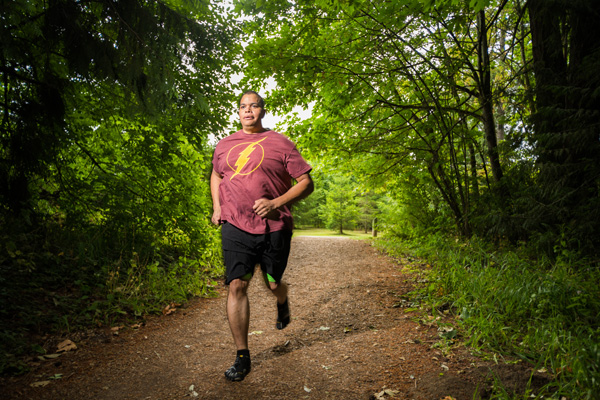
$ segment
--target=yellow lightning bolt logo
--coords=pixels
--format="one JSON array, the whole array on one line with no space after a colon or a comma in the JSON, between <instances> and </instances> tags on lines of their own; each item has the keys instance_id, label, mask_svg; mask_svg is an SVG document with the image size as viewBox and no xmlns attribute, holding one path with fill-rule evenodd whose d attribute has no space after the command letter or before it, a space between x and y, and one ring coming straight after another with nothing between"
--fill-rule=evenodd
<instances>
[{"instance_id":1,"label":"yellow lightning bolt logo","mask_svg":"<svg viewBox=\"0 0 600 400\"><path fill-rule=\"evenodd\" d=\"M239 175L250 159L250 156L254 151L257 145L261 142L267 138L264 138L256 142L251 143L244 148L239 154L238 158L234 165L235 169L234 168L235 173L231 176L230 180L234 178L235 176Z\"/></svg>"}]
</instances>

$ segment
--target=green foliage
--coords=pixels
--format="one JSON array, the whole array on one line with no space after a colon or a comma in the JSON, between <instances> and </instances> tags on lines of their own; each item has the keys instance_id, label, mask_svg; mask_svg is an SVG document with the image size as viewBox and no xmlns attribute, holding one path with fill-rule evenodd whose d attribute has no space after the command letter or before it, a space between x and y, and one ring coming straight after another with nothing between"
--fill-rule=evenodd
<instances>
[{"instance_id":1,"label":"green foliage","mask_svg":"<svg viewBox=\"0 0 600 400\"><path fill-rule=\"evenodd\" d=\"M0 316L2 343L0 352L7 355L0 371L11 372L20 372L23 367L19 367L20 356L34 351L43 335L56 332L67 332L91 326L109 325L142 319L149 314L158 313L170 302L183 303L192 296L212 296L215 284L214 280L223 274L218 238L214 229L213 240L218 246L206 246L186 256L181 253L182 247L173 245L169 236L155 242L151 248L147 241L139 240L128 244L138 246L140 252L134 251L129 258L111 258L111 254L101 254L108 250L107 245L115 246L109 238L100 237L100 232L67 232L60 226L54 231L39 233L47 238L37 237L35 233L22 234L18 237L3 237L4 248L0 248L0 302L2 306ZM62 251L70 246L76 236L81 248ZM121 248L122 257L128 253Z\"/></svg>"},{"instance_id":2,"label":"green foliage","mask_svg":"<svg viewBox=\"0 0 600 400\"><path fill-rule=\"evenodd\" d=\"M600 190L600 146L597 123L600 118L600 80L595 72L600 66L600 44L585 38L600 35L600 29L594 16L600 14L600 3L593 1L574 2L556 0L548 2L532 1L528 5L531 22L532 39L542 44L533 51L533 65L536 75L536 91L537 109L532 118L535 135L535 151L539 168L539 175L535 201L527 214L531 227L542 233L549 231L556 237L565 229L574 237L573 249L584 249L589 253L596 253L600 242Z\"/></svg>"},{"instance_id":3,"label":"green foliage","mask_svg":"<svg viewBox=\"0 0 600 400\"><path fill-rule=\"evenodd\" d=\"M323 220L319 217L319 209L322 204L324 204L325 198L324 178L321 164L317 162L311 162L313 169L311 172L311 177L314 183L315 189L311 195L297 203L293 205L292 211L293 213L295 226L299 228L305 228L309 227L320 228L324 226Z\"/></svg>"},{"instance_id":4,"label":"green foliage","mask_svg":"<svg viewBox=\"0 0 600 400\"><path fill-rule=\"evenodd\" d=\"M160 310L165 304L197 295L210 295L213 277L221 273L219 234L210 224L211 201L209 191L211 148L208 142L210 134L218 135L228 125L233 89L228 77L236 71L237 27L229 22L221 6L199 1L93 1L80 3L64 0L49 2L21 0L2 4L0 30L3 45L0 57L1 92L0 169L0 269L7 282L0 293L2 354L12 350L3 368L15 368L15 362L44 333L75 329L87 324L109 324L121 318L134 318Z\"/></svg>"},{"instance_id":5,"label":"green foliage","mask_svg":"<svg viewBox=\"0 0 600 400\"><path fill-rule=\"evenodd\" d=\"M356 200L355 184L350 177L340 175L332 175L326 182L326 189L325 202L319 207L319 214L328 228L335 230L342 234L344 230L354 226L359 216L359 209Z\"/></svg>"},{"instance_id":6,"label":"green foliage","mask_svg":"<svg viewBox=\"0 0 600 400\"><path fill-rule=\"evenodd\" d=\"M243 29L255 38L245 50L247 81L257 83L271 75L279 86L269 94L275 110L286 113L296 106L312 105L313 119L295 124L290 134L312 155L338 165L347 163L356 177L364 178L399 205L404 218L397 230L409 226L422 230L454 231L466 237L473 234L492 239L535 240L551 255L552 244L566 231L573 235L571 249L584 249L590 254L598 252L598 161L600 144L595 123L598 113L597 43L581 32L599 29L590 15L598 15L597 3L589 0L575 3L560 0L521 2L481 1L412 1L402 2L349 0L345 1L259 3L252 1L237 2L237 10L249 19Z\"/></svg>"},{"instance_id":7,"label":"green foliage","mask_svg":"<svg viewBox=\"0 0 600 400\"><path fill-rule=\"evenodd\" d=\"M491 184L485 169L490 152L498 152L496 148L485 150L483 103L490 101L483 97L482 68L478 63L476 14L458 2L441 2L427 14L422 14L422 2L370 2L319 2L312 6L303 2L288 7L283 17L279 13L277 18L254 14L255 19L246 26L249 32L259 24L263 27L247 50L245 57L253 61L246 72L254 79L262 79L269 70L280 86L272 95L276 109L287 111L294 105L313 104L313 119L294 129L298 142L315 154L325 154L328 159L347 160L356 176L366 177L398 190L387 194L399 200L410 200L411 215L426 214L431 208L453 218L456 229L465 234L471 233L471 220L481 189ZM492 58L496 80L493 84L506 90L515 88L511 81L521 74L520 67L509 69L505 67L506 54L499 50ZM505 102L505 107L511 109L512 122L524 126L523 115L527 110L517 96ZM501 41L501 35L494 30L492 49ZM511 59L513 66L524 64L524 59ZM493 19L489 25L500 24L500 19ZM250 7L244 10L250 14L256 11ZM427 194L425 198L414 194Z\"/></svg>"},{"instance_id":8,"label":"green foliage","mask_svg":"<svg viewBox=\"0 0 600 400\"><path fill-rule=\"evenodd\" d=\"M429 282L416 295L429 304L433 313L441 304L448 304L461 323L457 328L465 343L484 354L502 354L508 357L517 357L536 365L537 369L545 368L552 373L555 379L550 390L569 398L592 399L598 391L598 343L600 336L596 321L600 312L600 277L597 266L587 260L563 254L555 263L526 257L527 249L517 251L490 245L473 237L469 242L449 240L436 235L408 242L400 242L391 237L377 241L386 251L399 255L407 253L425 258L433 266L427 277Z\"/></svg>"},{"instance_id":9,"label":"green foliage","mask_svg":"<svg viewBox=\"0 0 600 400\"><path fill-rule=\"evenodd\" d=\"M296 227L306 228L310 227L315 228L326 227L341 233L346 229L355 229L362 228L366 234L372 227L373 219L379 216L379 195L370 191L368 187L340 169L326 168L322 162L314 162L315 169L310 173L315 183L315 191L306 199L295 205L293 209Z\"/></svg>"},{"instance_id":10,"label":"green foliage","mask_svg":"<svg viewBox=\"0 0 600 400\"><path fill-rule=\"evenodd\" d=\"M126 263L118 263L102 268L102 275L106 276L105 288L108 294L106 301L94 302L85 312L93 312L92 319L108 323L118 313L140 317L148 313L158 313L170 302L184 302L191 296L208 296L213 295L213 287L217 285L212 279L217 271L203 260L182 258L167 264L160 264L157 260L148 264L138 259L133 259ZM114 308L116 312L109 309Z\"/></svg>"}]
</instances>

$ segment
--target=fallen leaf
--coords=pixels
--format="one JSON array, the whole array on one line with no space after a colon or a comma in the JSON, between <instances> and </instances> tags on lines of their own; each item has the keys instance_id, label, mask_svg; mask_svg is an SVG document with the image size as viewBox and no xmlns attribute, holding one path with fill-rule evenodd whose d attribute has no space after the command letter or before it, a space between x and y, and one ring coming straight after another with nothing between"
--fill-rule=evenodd
<instances>
[{"instance_id":1,"label":"fallen leaf","mask_svg":"<svg viewBox=\"0 0 600 400\"><path fill-rule=\"evenodd\" d=\"M374 398L378 400L385 399L386 397L386 395L390 397L394 397L400 392L395 390L389 389L384 389L380 392L375 394L374 397Z\"/></svg>"},{"instance_id":2,"label":"fallen leaf","mask_svg":"<svg viewBox=\"0 0 600 400\"><path fill-rule=\"evenodd\" d=\"M71 342L73 341L67 339L58 344L58 348L57 351L58 353L63 352L65 352L78 349L74 342Z\"/></svg>"},{"instance_id":3,"label":"fallen leaf","mask_svg":"<svg viewBox=\"0 0 600 400\"><path fill-rule=\"evenodd\" d=\"M169 315L175 312L177 308L181 306L181 304L177 303L171 303L165 307L162 312L163 312L163 315Z\"/></svg>"},{"instance_id":4,"label":"fallen leaf","mask_svg":"<svg viewBox=\"0 0 600 400\"><path fill-rule=\"evenodd\" d=\"M309 393L313 390L311 389L306 386L304 386L304 390L308 393Z\"/></svg>"},{"instance_id":5,"label":"fallen leaf","mask_svg":"<svg viewBox=\"0 0 600 400\"><path fill-rule=\"evenodd\" d=\"M192 383L192 386L191 384L188 390L190 391L190 396L194 397L198 397L200 395L195 391L195 387Z\"/></svg>"},{"instance_id":6,"label":"fallen leaf","mask_svg":"<svg viewBox=\"0 0 600 400\"><path fill-rule=\"evenodd\" d=\"M254 332L250 332L249 335L258 335L263 334L263 331L252 331Z\"/></svg>"},{"instance_id":7,"label":"fallen leaf","mask_svg":"<svg viewBox=\"0 0 600 400\"><path fill-rule=\"evenodd\" d=\"M321 331L326 331L330 330L330 327L322 326L317 329Z\"/></svg>"},{"instance_id":8,"label":"fallen leaf","mask_svg":"<svg viewBox=\"0 0 600 400\"><path fill-rule=\"evenodd\" d=\"M48 379L47 381L41 381L35 382L30 384L30 386L35 388L36 387L44 387L51 383Z\"/></svg>"}]
</instances>

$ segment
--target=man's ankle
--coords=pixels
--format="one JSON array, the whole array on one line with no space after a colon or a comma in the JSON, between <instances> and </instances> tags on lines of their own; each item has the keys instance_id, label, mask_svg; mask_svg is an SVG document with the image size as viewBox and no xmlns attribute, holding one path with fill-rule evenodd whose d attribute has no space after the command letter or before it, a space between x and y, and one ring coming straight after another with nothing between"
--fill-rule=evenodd
<instances>
[{"instance_id":1,"label":"man's ankle","mask_svg":"<svg viewBox=\"0 0 600 400\"><path fill-rule=\"evenodd\" d=\"M241 350L237 350L237 357L245 357L249 359L250 355L249 349L243 349Z\"/></svg>"}]
</instances>

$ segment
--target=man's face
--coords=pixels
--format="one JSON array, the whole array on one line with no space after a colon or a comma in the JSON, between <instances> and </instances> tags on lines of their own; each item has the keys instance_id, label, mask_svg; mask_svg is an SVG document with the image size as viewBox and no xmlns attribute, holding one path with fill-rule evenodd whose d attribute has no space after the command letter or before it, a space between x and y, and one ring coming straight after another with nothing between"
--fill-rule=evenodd
<instances>
[{"instance_id":1,"label":"man's face","mask_svg":"<svg viewBox=\"0 0 600 400\"><path fill-rule=\"evenodd\" d=\"M240 121L243 127L252 127L258 125L261 121L264 115L264 109L260 107L259 103L259 99L257 95L253 94L246 94L241 98L239 110Z\"/></svg>"}]
</instances>

